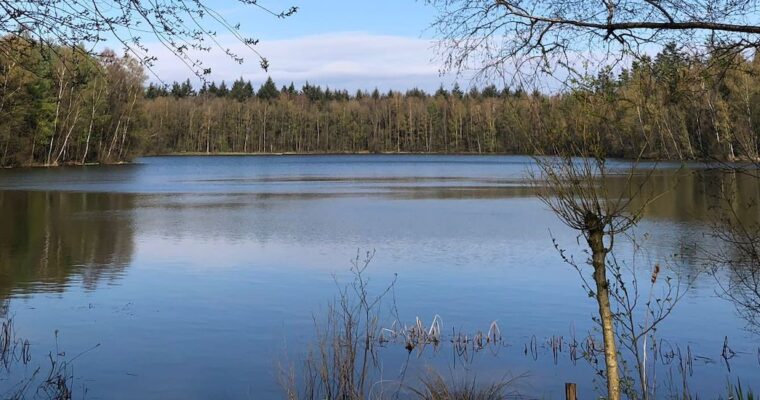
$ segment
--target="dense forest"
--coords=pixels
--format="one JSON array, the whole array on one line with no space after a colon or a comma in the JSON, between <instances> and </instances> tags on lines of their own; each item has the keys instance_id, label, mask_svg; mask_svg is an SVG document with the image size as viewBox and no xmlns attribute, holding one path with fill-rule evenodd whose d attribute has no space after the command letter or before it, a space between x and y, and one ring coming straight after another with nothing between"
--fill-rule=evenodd
<instances>
[{"instance_id":1,"label":"dense forest","mask_svg":"<svg viewBox=\"0 0 760 400\"><path fill-rule=\"evenodd\" d=\"M667 45L657 56L637 60L628 69L607 71L573 80L568 89L553 94L490 86L463 91L457 86L428 93L418 89L396 92L331 90L306 83L301 89L292 84L279 87L271 79L256 85L241 78L232 82L205 83L195 88L190 81L168 85L147 84L146 73L136 60L107 51L96 58L71 48L38 47L18 38L3 40L0 56L0 166L49 165L121 162L142 154L191 153L269 153L412 152L461 153L552 153L560 149L587 143L591 139L610 157L644 157L683 160L711 158L728 159L757 158L760 118L760 60L739 55L697 60L681 52L675 44Z\"/></svg>"},{"instance_id":2,"label":"dense forest","mask_svg":"<svg viewBox=\"0 0 760 400\"><path fill-rule=\"evenodd\" d=\"M76 48L40 46L18 38L6 38L0 45L0 151L0 166L29 165L55 165L67 163L104 162L116 162L128 159L141 151L143 128L141 124L145 77L141 65L129 57L118 57L113 51L105 51L97 59Z\"/></svg>"}]
</instances>

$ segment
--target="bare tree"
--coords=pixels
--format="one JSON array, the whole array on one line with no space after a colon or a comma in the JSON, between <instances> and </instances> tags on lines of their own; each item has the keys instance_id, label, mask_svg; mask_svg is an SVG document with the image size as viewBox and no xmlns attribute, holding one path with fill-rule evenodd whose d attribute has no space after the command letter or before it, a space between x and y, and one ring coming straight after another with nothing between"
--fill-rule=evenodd
<instances>
[{"instance_id":1,"label":"bare tree","mask_svg":"<svg viewBox=\"0 0 760 400\"><path fill-rule=\"evenodd\" d=\"M711 51L738 52L760 46L760 22L756 13L760 2L755 0L526 0L427 0L438 9L438 17L433 25L441 40L446 68L457 71L473 68L483 77L535 77L542 74L557 77L575 69L592 60L606 65L644 54L668 42L676 42L688 45L695 51Z\"/></svg>"},{"instance_id":2,"label":"bare tree","mask_svg":"<svg viewBox=\"0 0 760 400\"><path fill-rule=\"evenodd\" d=\"M638 173L634 162L625 173L627 183L622 191L614 192L604 182L614 171L608 165L604 157L584 152L577 152L578 157L535 157L539 172L533 174L532 181L537 188L539 197L567 226L579 232L584 237L590 251L588 263L593 269L592 284L585 285L591 297L596 300L598 308L598 319L602 332L604 347L608 400L620 399L620 370L616 337L616 318L611 305L610 280L608 276L608 256L613 250L616 237L632 228L643 214L644 207L656 198L645 192L645 184L652 169L645 170L643 177L639 176L638 183L634 180ZM578 267L582 280L586 281L583 271Z\"/></svg>"},{"instance_id":3,"label":"bare tree","mask_svg":"<svg viewBox=\"0 0 760 400\"><path fill-rule=\"evenodd\" d=\"M193 52L207 52L215 48L224 51L227 56L240 63L244 61L244 56L230 49L218 39L218 30L231 35L251 51L265 70L269 65L267 59L255 49L258 39L245 36L239 23L231 22L218 9L218 5L204 0L16 0L0 0L0 34L31 40L38 44L68 47L96 56L98 52L97 45L110 40L116 40L122 44L125 52L130 53L149 69L157 59L149 50L145 40L156 40L173 54L199 77L206 75L211 71ZM275 11L261 4L260 0L237 0L240 4L257 8L277 18L284 18L297 12L297 7L290 7L282 11ZM0 51L13 56L13 50L1 45L10 43L4 40L0 45Z\"/></svg>"}]
</instances>

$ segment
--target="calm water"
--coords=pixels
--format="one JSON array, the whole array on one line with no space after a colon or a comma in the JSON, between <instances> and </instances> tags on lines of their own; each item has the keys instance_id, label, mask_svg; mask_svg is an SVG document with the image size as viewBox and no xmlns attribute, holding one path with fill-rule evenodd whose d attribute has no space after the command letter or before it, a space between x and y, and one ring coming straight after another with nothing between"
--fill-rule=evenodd
<instances>
[{"instance_id":1,"label":"calm water","mask_svg":"<svg viewBox=\"0 0 760 400\"><path fill-rule=\"evenodd\" d=\"M523 157L396 156L296 156L290 157L161 157L140 159L135 165L0 171L0 299L15 320L19 335L31 340L34 360L40 364L56 346L70 358L85 352L73 362L76 390L86 387L88 398L231 398L280 398L282 393L277 381L277 365L296 361L306 352L313 330L312 314L318 315L336 292L335 279L346 282L351 259L359 249L377 251L368 273L377 290L398 275L395 293L401 319L411 324L417 316L427 322L439 314L445 332L486 330L497 319L506 342L496 355L484 350L467 362L457 358L447 346L410 359L410 376L433 366L448 376L477 376L483 380L528 373L519 383L521 393L548 398L559 397L566 381L578 382L582 394L590 397L601 384L586 361L571 362L567 353L555 359L547 342L554 336L584 338L591 330L595 303L585 295L576 271L564 264L552 245L551 237L579 257L577 237L539 202L522 179L531 162ZM732 303L718 297L715 277L703 273L659 332L664 347L692 353L693 367L687 378L691 389L707 399L724 393L727 380L760 383L760 336L747 332ZM645 276L656 261L674 266L665 273L693 277L703 266L692 245L711 246L708 233L715 192L722 181L719 172L678 170L666 164L651 181L656 190L672 189L651 206L637 231L649 251L640 264ZM383 348L384 378L395 380L407 356L402 344ZM757 182L740 180L734 189L743 196L759 196ZM672 367L680 386L676 365L664 359L657 366L664 395L667 369ZM2 395L15 379L32 372L30 367L12 372L10 378L0 381ZM726 336L734 353L729 371L721 355ZM622 259L631 256L631 244L621 240L616 246ZM535 342L537 351L524 352Z\"/></svg>"}]
</instances>

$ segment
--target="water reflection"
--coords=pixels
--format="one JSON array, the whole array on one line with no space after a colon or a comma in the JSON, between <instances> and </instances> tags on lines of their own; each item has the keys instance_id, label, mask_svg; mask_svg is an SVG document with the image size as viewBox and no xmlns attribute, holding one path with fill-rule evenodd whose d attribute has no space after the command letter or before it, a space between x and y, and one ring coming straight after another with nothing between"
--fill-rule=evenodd
<instances>
[{"instance_id":1,"label":"water reflection","mask_svg":"<svg viewBox=\"0 0 760 400\"><path fill-rule=\"evenodd\" d=\"M7 298L11 293L24 294L40 292L62 292L74 281L80 282L84 288L94 290L99 282L111 280L120 275L131 262L134 245L131 212L134 202L133 196L120 194L17 191L0 191L0 251L0 296Z\"/></svg>"},{"instance_id":2,"label":"water reflection","mask_svg":"<svg viewBox=\"0 0 760 400\"><path fill-rule=\"evenodd\" d=\"M647 218L706 222L713 221L716 216L716 211L725 206L723 202L723 195L727 194L734 198L741 199L760 198L760 185L756 178L744 175L729 174L723 171L714 169L692 169L653 174L648 180L647 186L650 193L661 194L661 198L649 205L645 210ZM741 218L750 221L760 221L760 211L756 208L739 208Z\"/></svg>"},{"instance_id":3,"label":"water reflection","mask_svg":"<svg viewBox=\"0 0 760 400\"><path fill-rule=\"evenodd\" d=\"M307 236L313 234L317 226L300 231L298 226L269 218L267 214L284 208L295 216L290 221L302 220L301 228L308 227L308 213L323 214L325 205L311 206L312 201L344 201L363 199L371 205L387 200L502 200L533 197L536 191L526 182L512 178L416 177L337 177L333 178L321 177L283 177L276 180L276 184L291 186L285 190L245 193L167 194L98 193L55 191L0 191L0 289L0 297L6 298L12 293L32 293L36 291L62 291L74 280L80 281L84 288L95 289L99 281L119 276L131 262L136 230L149 234L208 237L210 232L217 238L238 239L252 233L254 237L267 238L286 232L290 236ZM670 226L667 233L682 237L673 241L684 245L678 250L698 260L694 246L687 246L705 232L698 231L715 221L716 210L725 204L718 193L728 193L736 199L760 198L760 187L756 179L744 175L730 176L718 170L670 170L661 170L647 178L646 192L659 198L645 206L644 215L647 222L670 221L686 224ZM736 207L743 221L760 221L760 207ZM614 192L628 190L630 182L623 176L613 176L605 183ZM336 182L349 184L330 190L303 186L304 182ZM113 169L116 173L112 179L100 172L96 174L100 182L122 181L132 175ZM38 171L30 170L26 180L15 172L13 181L34 185ZM65 169L66 180L80 184L87 179L76 178L76 170ZM42 175L45 181L53 180L54 171ZM92 169L81 169L82 174L93 176ZM256 181L271 181L272 178L251 178ZM221 177L218 181L241 180Z\"/></svg>"}]
</instances>

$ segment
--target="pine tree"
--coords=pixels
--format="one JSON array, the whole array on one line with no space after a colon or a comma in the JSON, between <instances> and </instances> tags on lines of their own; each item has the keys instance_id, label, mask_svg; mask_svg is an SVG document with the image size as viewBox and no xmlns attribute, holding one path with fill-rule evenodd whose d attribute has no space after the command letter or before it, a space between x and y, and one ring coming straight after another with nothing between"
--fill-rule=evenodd
<instances>
[{"instance_id":1,"label":"pine tree","mask_svg":"<svg viewBox=\"0 0 760 400\"><path fill-rule=\"evenodd\" d=\"M435 94L436 97L441 97L446 98L449 96L449 92L443 87L443 84L441 84L439 88L437 90Z\"/></svg>"},{"instance_id":2,"label":"pine tree","mask_svg":"<svg viewBox=\"0 0 760 400\"><path fill-rule=\"evenodd\" d=\"M244 81L242 77L235 81L230 91L230 97L239 101L244 101L249 98L253 97L253 91L251 86L249 82Z\"/></svg>"},{"instance_id":3,"label":"pine tree","mask_svg":"<svg viewBox=\"0 0 760 400\"><path fill-rule=\"evenodd\" d=\"M455 97L459 99L462 99L464 96L464 94L460 87L458 83L455 83L451 91L451 94Z\"/></svg>"},{"instance_id":4,"label":"pine tree","mask_svg":"<svg viewBox=\"0 0 760 400\"><path fill-rule=\"evenodd\" d=\"M499 96L499 92L495 85L491 83L491 85L486 86L481 93L482 96L488 98L494 98Z\"/></svg>"},{"instance_id":5,"label":"pine tree","mask_svg":"<svg viewBox=\"0 0 760 400\"><path fill-rule=\"evenodd\" d=\"M158 97L159 97L160 92L158 88L152 83L151 82L145 92L145 97L149 99L154 99Z\"/></svg>"},{"instance_id":6,"label":"pine tree","mask_svg":"<svg viewBox=\"0 0 760 400\"><path fill-rule=\"evenodd\" d=\"M264 100L272 100L276 99L279 95L279 91L277 89L276 85L270 76L266 81L259 89L257 93L257 98Z\"/></svg>"},{"instance_id":7,"label":"pine tree","mask_svg":"<svg viewBox=\"0 0 760 400\"><path fill-rule=\"evenodd\" d=\"M211 83L208 88L208 93L215 96L218 95L218 89L215 83L216 82L211 82Z\"/></svg>"},{"instance_id":8,"label":"pine tree","mask_svg":"<svg viewBox=\"0 0 760 400\"><path fill-rule=\"evenodd\" d=\"M220 97L227 97L229 94L229 90L224 80L223 80L217 90L217 96Z\"/></svg>"},{"instance_id":9,"label":"pine tree","mask_svg":"<svg viewBox=\"0 0 760 400\"><path fill-rule=\"evenodd\" d=\"M194 90L191 83L189 79L186 80L186 81L182 83L181 88L182 97L185 97L194 96L195 94Z\"/></svg>"}]
</instances>

